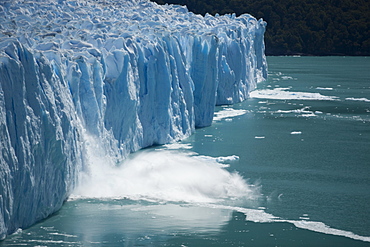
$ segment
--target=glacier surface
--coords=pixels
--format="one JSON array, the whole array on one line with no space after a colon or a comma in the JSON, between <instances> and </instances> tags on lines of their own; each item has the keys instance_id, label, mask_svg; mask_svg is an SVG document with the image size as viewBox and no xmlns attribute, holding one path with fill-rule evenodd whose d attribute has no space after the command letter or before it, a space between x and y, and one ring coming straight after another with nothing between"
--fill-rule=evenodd
<instances>
[{"instance_id":1,"label":"glacier surface","mask_svg":"<svg viewBox=\"0 0 370 247\"><path fill-rule=\"evenodd\" d=\"M200 16L189 12L186 7L171 5L161 6L146 0L0 0L0 240L18 229L27 227L51 214L60 208L78 182L80 172L86 168L88 150L99 150L98 154L114 157L117 163L123 160L130 153L152 145L170 143L187 137L198 127L209 126L212 122L215 105L236 103L246 99L259 81L268 77L263 38L266 23L249 15Z\"/></svg>"}]
</instances>

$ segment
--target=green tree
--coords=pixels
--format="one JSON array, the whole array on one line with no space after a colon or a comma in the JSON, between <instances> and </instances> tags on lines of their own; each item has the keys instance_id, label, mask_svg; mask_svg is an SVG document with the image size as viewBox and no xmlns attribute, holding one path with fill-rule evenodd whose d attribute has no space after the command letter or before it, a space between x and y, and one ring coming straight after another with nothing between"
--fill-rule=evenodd
<instances>
[{"instance_id":1,"label":"green tree","mask_svg":"<svg viewBox=\"0 0 370 247\"><path fill-rule=\"evenodd\" d=\"M161 5L165 3L187 5L189 10L202 15L207 13L216 14L236 13L238 16L244 13L248 13L258 18L262 18L268 23L265 35L266 55L283 55L296 54L319 55L370 55L370 0L303 0L299 1L295 0L221 0L153 0Z\"/></svg>"}]
</instances>

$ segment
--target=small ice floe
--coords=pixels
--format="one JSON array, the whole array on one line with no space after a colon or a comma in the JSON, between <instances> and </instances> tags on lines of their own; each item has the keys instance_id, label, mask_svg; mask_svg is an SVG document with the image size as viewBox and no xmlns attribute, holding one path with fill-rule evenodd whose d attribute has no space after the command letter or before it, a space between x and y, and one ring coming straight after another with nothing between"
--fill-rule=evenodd
<instances>
[{"instance_id":1,"label":"small ice floe","mask_svg":"<svg viewBox=\"0 0 370 247\"><path fill-rule=\"evenodd\" d=\"M304 220L310 220L310 217L309 219L308 214L303 214L303 215L299 217L299 219Z\"/></svg>"},{"instance_id":2,"label":"small ice floe","mask_svg":"<svg viewBox=\"0 0 370 247\"><path fill-rule=\"evenodd\" d=\"M281 78L284 80L293 80L293 77L289 76L282 76Z\"/></svg>"},{"instance_id":3,"label":"small ice floe","mask_svg":"<svg viewBox=\"0 0 370 247\"><path fill-rule=\"evenodd\" d=\"M352 98L346 98L346 100L351 101L357 101L370 102L370 99L364 98L356 98L350 97Z\"/></svg>"},{"instance_id":4,"label":"small ice floe","mask_svg":"<svg viewBox=\"0 0 370 247\"><path fill-rule=\"evenodd\" d=\"M219 163L225 163L237 161L239 160L239 156L235 155L230 155L232 156L227 156L225 157L221 156L216 158L215 160Z\"/></svg>"},{"instance_id":5,"label":"small ice floe","mask_svg":"<svg viewBox=\"0 0 370 247\"><path fill-rule=\"evenodd\" d=\"M311 107L307 106L300 109L286 110L278 110L275 112L273 113L285 114L289 114L291 113L302 114L299 116L304 117L312 117L316 116L316 112L315 112L308 110Z\"/></svg>"},{"instance_id":6,"label":"small ice floe","mask_svg":"<svg viewBox=\"0 0 370 247\"><path fill-rule=\"evenodd\" d=\"M230 118L243 115L247 113L247 110L239 110L231 108L226 108L220 111L216 112L215 112L213 120L215 121L219 121L223 119L229 119L230 122Z\"/></svg>"},{"instance_id":7,"label":"small ice floe","mask_svg":"<svg viewBox=\"0 0 370 247\"><path fill-rule=\"evenodd\" d=\"M338 100L338 97L334 96L328 96L322 95L319 93L304 92L300 92L286 91L290 89L291 88L276 88L272 90L270 89L256 90L251 92L250 94L250 98L266 99L285 100L324 100L331 101Z\"/></svg>"},{"instance_id":8,"label":"small ice floe","mask_svg":"<svg viewBox=\"0 0 370 247\"><path fill-rule=\"evenodd\" d=\"M264 136L255 136L255 139L264 139L266 137Z\"/></svg>"},{"instance_id":9,"label":"small ice floe","mask_svg":"<svg viewBox=\"0 0 370 247\"><path fill-rule=\"evenodd\" d=\"M171 150L186 149L191 149L192 147L192 145L190 144L174 143L170 143L172 144L167 144L163 145L166 149Z\"/></svg>"},{"instance_id":10,"label":"small ice floe","mask_svg":"<svg viewBox=\"0 0 370 247\"><path fill-rule=\"evenodd\" d=\"M326 90L330 91L334 89L333 88L327 87L316 87L317 90Z\"/></svg>"},{"instance_id":11,"label":"small ice floe","mask_svg":"<svg viewBox=\"0 0 370 247\"><path fill-rule=\"evenodd\" d=\"M315 117L316 115L312 112L308 114L302 114L301 117Z\"/></svg>"},{"instance_id":12,"label":"small ice floe","mask_svg":"<svg viewBox=\"0 0 370 247\"><path fill-rule=\"evenodd\" d=\"M289 134L294 135L299 135L303 133L300 131L293 131Z\"/></svg>"},{"instance_id":13,"label":"small ice floe","mask_svg":"<svg viewBox=\"0 0 370 247\"><path fill-rule=\"evenodd\" d=\"M277 110L276 113L281 113L285 114L292 113L305 114L309 114L313 112L308 110L310 107L308 106L306 106L300 109L286 110Z\"/></svg>"},{"instance_id":14,"label":"small ice floe","mask_svg":"<svg viewBox=\"0 0 370 247\"><path fill-rule=\"evenodd\" d=\"M15 234L20 234L24 231L20 228L19 228L12 234L17 235Z\"/></svg>"},{"instance_id":15,"label":"small ice floe","mask_svg":"<svg viewBox=\"0 0 370 247\"><path fill-rule=\"evenodd\" d=\"M60 236L71 238L76 238L79 236L75 235L67 234L55 232L50 232L52 233L48 233L49 235Z\"/></svg>"},{"instance_id":16,"label":"small ice floe","mask_svg":"<svg viewBox=\"0 0 370 247\"><path fill-rule=\"evenodd\" d=\"M223 167L227 167L229 166L228 163L234 162L239 160L239 156L235 155L225 156L214 157L208 156L200 155L195 157L196 159L209 162L216 162L220 164L223 164Z\"/></svg>"}]
</instances>

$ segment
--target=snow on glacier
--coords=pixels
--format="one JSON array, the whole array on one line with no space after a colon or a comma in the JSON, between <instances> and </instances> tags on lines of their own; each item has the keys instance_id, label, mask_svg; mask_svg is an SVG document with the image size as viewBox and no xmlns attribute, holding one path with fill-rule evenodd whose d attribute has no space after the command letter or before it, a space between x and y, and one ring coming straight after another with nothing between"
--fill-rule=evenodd
<instances>
[{"instance_id":1,"label":"snow on glacier","mask_svg":"<svg viewBox=\"0 0 370 247\"><path fill-rule=\"evenodd\" d=\"M168 143L188 137L197 128L212 124L215 105L236 103L246 99L257 82L268 77L263 38L266 23L249 15L200 16L187 11L186 7L171 5L160 6L147 0L28 0L1 0L0 5L0 219L0 239L20 228L27 227L58 210L76 185L80 172L86 168L89 152L115 158L118 163L130 153L151 145Z\"/></svg>"}]
</instances>

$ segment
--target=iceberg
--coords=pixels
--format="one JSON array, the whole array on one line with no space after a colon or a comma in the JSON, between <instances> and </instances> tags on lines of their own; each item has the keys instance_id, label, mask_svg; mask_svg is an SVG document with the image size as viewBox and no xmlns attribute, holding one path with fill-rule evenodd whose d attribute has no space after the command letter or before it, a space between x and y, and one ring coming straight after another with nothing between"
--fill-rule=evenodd
<instances>
[{"instance_id":1,"label":"iceberg","mask_svg":"<svg viewBox=\"0 0 370 247\"><path fill-rule=\"evenodd\" d=\"M80 173L87 168L89 150L99 150L98 155L111 157L117 164L125 159L128 154L152 145L171 143L187 137L193 133L196 128L208 126L212 123L215 105L238 103L246 99L257 83L267 77L267 66L263 39L266 23L247 14L237 17L233 15L200 16L189 12L186 7L173 5L158 5L147 0L2 0L0 6L0 240L21 228L28 227L58 210L79 181Z\"/></svg>"}]
</instances>

